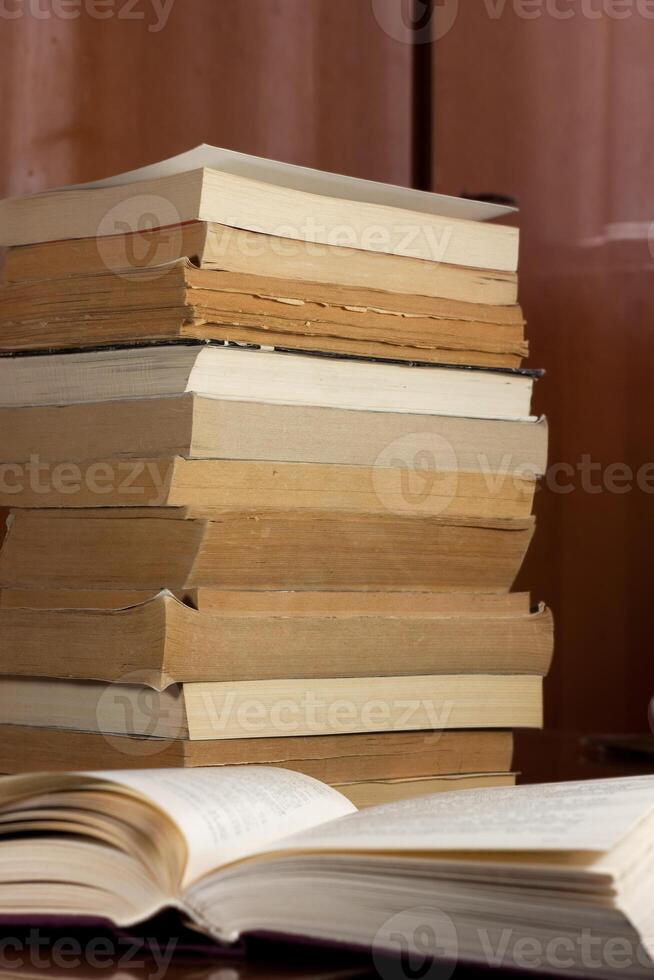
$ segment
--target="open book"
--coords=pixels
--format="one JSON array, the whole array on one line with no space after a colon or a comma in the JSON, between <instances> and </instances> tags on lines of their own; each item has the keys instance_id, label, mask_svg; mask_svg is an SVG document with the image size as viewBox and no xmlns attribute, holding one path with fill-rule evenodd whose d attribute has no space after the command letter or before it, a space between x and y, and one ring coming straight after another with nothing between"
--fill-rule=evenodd
<instances>
[{"instance_id":1,"label":"open book","mask_svg":"<svg viewBox=\"0 0 654 980\"><path fill-rule=\"evenodd\" d=\"M654 776L443 794L378 807L359 813L340 793L305 775L266 767L250 766L233 768L25 776L7 778L0 783L0 916L34 919L51 915L107 919L118 926L132 926L167 908L176 908L195 928L227 944L249 934L282 935L373 950L375 954L415 952L445 959L589 976L651 976L654 947Z\"/></svg>"}]
</instances>

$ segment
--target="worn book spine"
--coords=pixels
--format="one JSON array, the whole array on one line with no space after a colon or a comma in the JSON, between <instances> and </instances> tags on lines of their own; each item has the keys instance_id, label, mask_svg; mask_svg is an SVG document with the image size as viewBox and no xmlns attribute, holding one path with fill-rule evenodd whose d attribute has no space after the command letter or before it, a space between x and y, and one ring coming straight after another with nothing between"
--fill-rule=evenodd
<instances>
[{"instance_id":1,"label":"worn book spine","mask_svg":"<svg viewBox=\"0 0 654 980\"><path fill-rule=\"evenodd\" d=\"M213 521L160 516L161 510L144 517L145 508L128 518L123 510L82 511L80 516L67 516L74 512L14 511L10 517L7 535L0 551L0 587L131 589L166 588L173 590L201 587L238 589L363 590L418 590L498 592L510 589L523 560L535 527L534 520L449 519L380 515L336 515L326 512L277 514L230 514Z\"/></svg>"},{"instance_id":2,"label":"worn book spine","mask_svg":"<svg viewBox=\"0 0 654 980\"><path fill-rule=\"evenodd\" d=\"M70 770L101 771L108 769L181 768L246 764L273 765L305 773L327 783L348 782L359 779L393 779L471 772L501 772L511 770L514 737L506 731L426 731L353 734L345 736L309 736L298 738L242 739L193 742L181 739L161 739L154 742L139 737L101 734L0 724L0 773L15 773Z\"/></svg>"},{"instance_id":3,"label":"worn book spine","mask_svg":"<svg viewBox=\"0 0 654 980\"><path fill-rule=\"evenodd\" d=\"M546 675L551 661L553 641L552 615L545 608L532 615L479 618L460 616L388 615L285 615L204 613L192 609L170 596L161 596L149 602L121 610L0 608L0 630L5 650L0 668L3 675L82 679L110 682L126 678L161 690L175 683L308 677L381 676L435 673L506 674L529 673Z\"/></svg>"}]
</instances>

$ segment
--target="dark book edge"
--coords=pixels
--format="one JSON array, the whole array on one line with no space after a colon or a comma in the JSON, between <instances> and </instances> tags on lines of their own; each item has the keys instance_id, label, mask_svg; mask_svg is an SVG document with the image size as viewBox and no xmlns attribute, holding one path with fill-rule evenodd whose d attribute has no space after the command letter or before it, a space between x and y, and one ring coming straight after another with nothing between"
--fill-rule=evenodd
<instances>
[{"instance_id":1,"label":"dark book edge","mask_svg":"<svg viewBox=\"0 0 654 980\"><path fill-rule=\"evenodd\" d=\"M543 377L546 372L542 369L485 367L473 365L458 365L389 358L368 357L361 355L283 348L216 340L177 339L170 341L145 341L132 344L113 344L80 346L72 348L43 348L26 351L0 351L0 358L15 359L42 356L64 356L68 355L150 348L179 347L229 347L246 350L268 350L283 355L292 355L368 363L391 364L405 367L475 372L531 378L537 380Z\"/></svg>"}]
</instances>

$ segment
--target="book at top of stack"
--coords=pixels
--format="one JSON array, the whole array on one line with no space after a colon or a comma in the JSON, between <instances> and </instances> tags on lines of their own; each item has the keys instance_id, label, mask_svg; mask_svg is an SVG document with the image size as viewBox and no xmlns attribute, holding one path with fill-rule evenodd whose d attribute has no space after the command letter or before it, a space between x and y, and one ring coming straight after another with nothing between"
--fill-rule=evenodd
<instances>
[{"instance_id":1,"label":"book at top of stack","mask_svg":"<svg viewBox=\"0 0 654 980\"><path fill-rule=\"evenodd\" d=\"M356 180L204 148L163 164L97 184L0 202L0 245L10 246L0 307L0 348L6 351L186 339L227 341L402 360L515 368L527 352L523 319L517 300L518 229L486 220L511 214L509 209Z\"/></svg>"},{"instance_id":2,"label":"book at top of stack","mask_svg":"<svg viewBox=\"0 0 654 980\"><path fill-rule=\"evenodd\" d=\"M3 645L0 771L215 765L262 762L298 769L343 787L359 805L455 787L505 785L511 781L511 729L542 725L542 681L552 659L551 613L509 592L533 535L532 501L547 460L547 425L531 414L531 395L538 373L521 367L528 350L517 294L518 230L510 225L511 209L362 181L203 147L166 162L105 181L0 202L0 245L8 246L0 305L0 507L10 511L0 555L0 629Z\"/></svg>"}]
</instances>

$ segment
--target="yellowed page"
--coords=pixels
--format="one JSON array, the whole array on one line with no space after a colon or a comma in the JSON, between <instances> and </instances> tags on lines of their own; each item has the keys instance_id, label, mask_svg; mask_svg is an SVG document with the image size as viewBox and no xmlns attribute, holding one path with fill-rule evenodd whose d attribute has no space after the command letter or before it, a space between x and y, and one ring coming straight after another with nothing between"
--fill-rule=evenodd
<instances>
[{"instance_id":1,"label":"yellowed page","mask_svg":"<svg viewBox=\"0 0 654 980\"><path fill-rule=\"evenodd\" d=\"M337 791L306 775L277 768L250 765L189 770L148 770L124 772L95 772L86 775L112 782L137 792L166 813L180 829L188 847L188 861L183 882L184 887L211 871L270 845L280 839L356 811L356 807Z\"/></svg>"}]
</instances>

